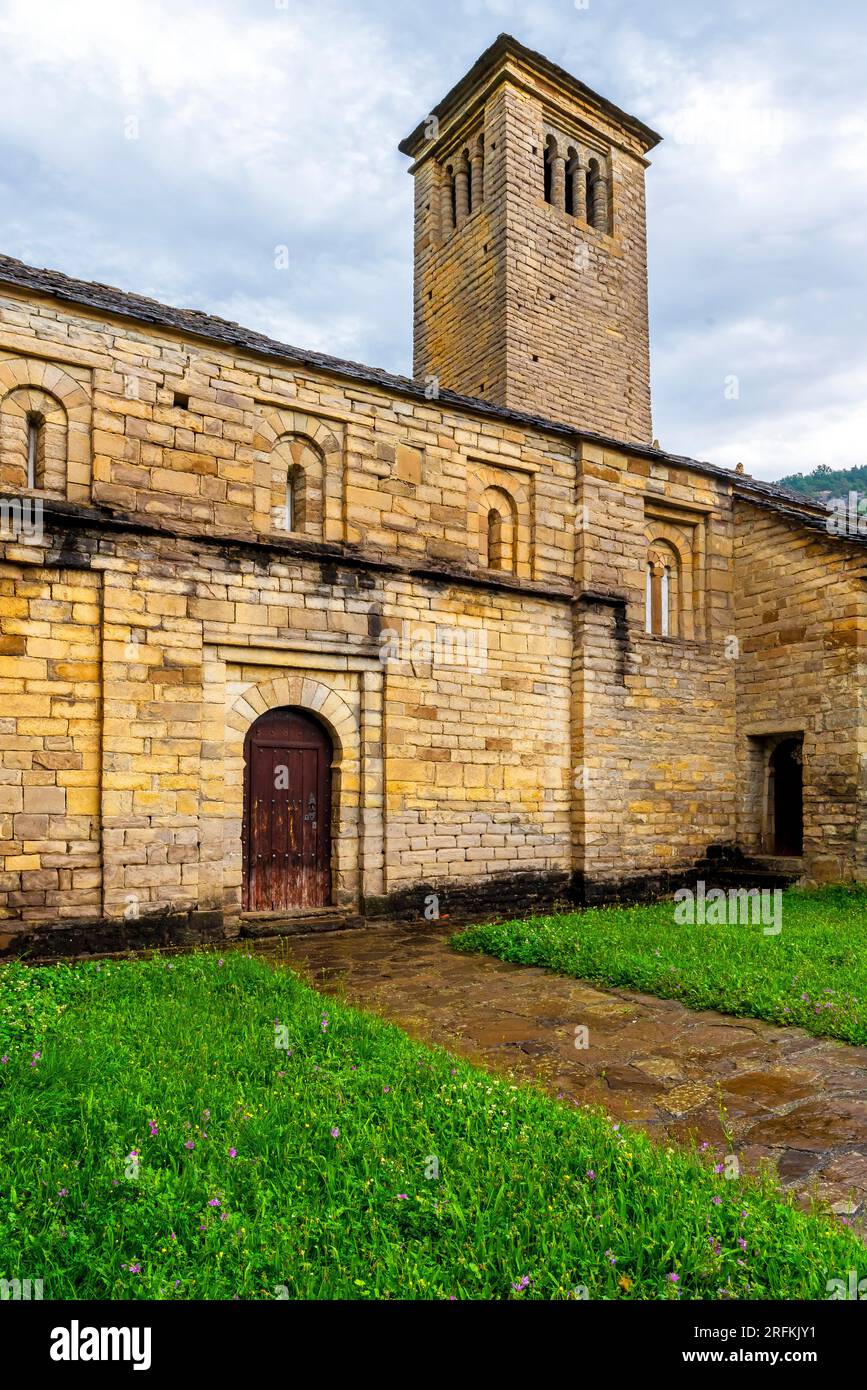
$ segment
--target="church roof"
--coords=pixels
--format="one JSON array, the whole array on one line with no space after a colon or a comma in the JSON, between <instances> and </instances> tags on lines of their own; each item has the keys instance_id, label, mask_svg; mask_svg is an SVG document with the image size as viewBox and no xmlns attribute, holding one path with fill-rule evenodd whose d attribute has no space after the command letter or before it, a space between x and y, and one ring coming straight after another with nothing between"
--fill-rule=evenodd
<instances>
[{"instance_id":1,"label":"church roof","mask_svg":"<svg viewBox=\"0 0 867 1390\"><path fill-rule=\"evenodd\" d=\"M714 476L734 487L736 494L784 507L791 512L823 523L828 510L774 485L739 474L720 466L631 441L626 441L441 389L434 403L426 396L424 387L410 378L314 351L298 348L203 311L168 306L156 300L100 283L78 280L55 270L34 268L17 259L0 255L0 283L94 310L170 330L307 369L319 371L416 400L429 408L431 404L502 421L509 424L597 444L668 465Z\"/></svg>"}]
</instances>

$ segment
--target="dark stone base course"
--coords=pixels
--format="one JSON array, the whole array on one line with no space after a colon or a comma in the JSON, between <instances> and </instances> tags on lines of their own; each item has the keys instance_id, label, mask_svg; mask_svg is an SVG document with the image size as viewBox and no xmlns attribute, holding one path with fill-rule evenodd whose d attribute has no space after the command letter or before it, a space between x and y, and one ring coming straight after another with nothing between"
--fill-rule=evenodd
<instances>
[{"instance_id":1,"label":"dark stone base course","mask_svg":"<svg viewBox=\"0 0 867 1390\"><path fill-rule=\"evenodd\" d=\"M408 922L460 922L546 913L569 906L571 875L563 871L544 874L536 872L496 875L479 882L461 883L435 881L418 883L381 898L366 898L364 909L367 920L396 919ZM436 898L437 917L426 916L426 908L432 898Z\"/></svg>"},{"instance_id":2,"label":"dark stone base course","mask_svg":"<svg viewBox=\"0 0 867 1390\"><path fill-rule=\"evenodd\" d=\"M384 897L365 899L360 914L334 913L289 916L279 920L226 918L221 911L164 912L130 920L93 919L47 924L0 923L0 959L18 956L35 961L141 952L239 940L336 930L393 920L420 927L535 916L587 906L660 900L703 879L707 888L774 888L787 886L795 876L764 870L730 847L712 847L703 861L675 872L601 881L568 872L501 874L476 883L421 882Z\"/></svg>"},{"instance_id":3,"label":"dark stone base course","mask_svg":"<svg viewBox=\"0 0 867 1390\"><path fill-rule=\"evenodd\" d=\"M66 958L116 954L223 941L228 937L222 914L216 911L195 912L150 914L136 919L83 919L44 924L26 924L0 921L0 959L18 956L42 962Z\"/></svg>"}]
</instances>

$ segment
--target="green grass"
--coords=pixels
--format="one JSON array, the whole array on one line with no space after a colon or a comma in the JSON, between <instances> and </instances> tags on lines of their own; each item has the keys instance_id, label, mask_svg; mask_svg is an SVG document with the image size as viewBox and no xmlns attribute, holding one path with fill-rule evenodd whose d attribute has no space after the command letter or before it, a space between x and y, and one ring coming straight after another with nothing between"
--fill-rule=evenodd
<instances>
[{"instance_id":1,"label":"green grass","mask_svg":"<svg viewBox=\"0 0 867 1390\"><path fill-rule=\"evenodd\" d=\"M414 1043L398 1029L319 995L286 971L237 953L77 967L34 969L31 987L17 984L21 967L0 969L4 999L18 990L22 1020L3 1015L16 1040L0 1070L0 1278L43 1279L45 1298L496 1298L568 1298L582 1284L591 1298L826 1298L826 1282L863 1263L863 1246L824 1216L799 1213L766 1180L727 1182L694 1152L655 1148L643 1134L623 1131L600 1111L560 1106L532 1087L515 1087L441 1051ZM287 1050L276 1049L275 1019L286 1029Z\"/></svg>"},{"instance_id":2,"label":"green grass","mask_svg":"<svg viewBox=\"0 0 867 1390\"><path fill-rule=\"evenodd\" d=\"M602 985L628 987L665 998L676 998L697 1009L713 1009L787 1025L798 1025L815 1034L867 1045L867 890L829 888L812 891L790 890L782 895L782 929L778 935L765 935L761 925L677 925L672 901L637 907L594 908L570 914L474 927L452 939L460 951L489 953L506 960L542 967Z\"/></svg>"}]
</instances>

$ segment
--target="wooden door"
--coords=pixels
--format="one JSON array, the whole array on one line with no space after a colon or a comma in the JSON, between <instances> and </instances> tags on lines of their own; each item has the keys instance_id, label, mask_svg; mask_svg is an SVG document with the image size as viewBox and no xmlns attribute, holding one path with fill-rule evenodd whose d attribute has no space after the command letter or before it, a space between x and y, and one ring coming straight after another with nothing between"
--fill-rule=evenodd
<instances>
[{"instance_id":1,"label":"wooden door","mask_svg":"<svg viewBox=\"0 0 867 1390\"><path fill-rule=\"evenodd\" d=\"M270 912L326 906L331 902L331 767L333 752L330 738L322 726L308 714L292 709L277 709L262 715L251 727L245 740L244 909L253 912Z\"/></svg>"}]
</instances>

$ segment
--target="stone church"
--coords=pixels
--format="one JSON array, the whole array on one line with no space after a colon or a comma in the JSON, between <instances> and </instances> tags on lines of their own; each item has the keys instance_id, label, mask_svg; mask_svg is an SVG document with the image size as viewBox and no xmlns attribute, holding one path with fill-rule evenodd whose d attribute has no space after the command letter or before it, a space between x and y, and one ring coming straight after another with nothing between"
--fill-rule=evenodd
<instances>
[{"instance_id":1,"label":"stone church","mask_svg":"<svg viewBox=\"0 0 867 1390\"><path fill-rule=\"evenodd\" d=\"M415 361L412 379L288 346L220 319L0 258L0 951L45 955L317 926L396 914L411 922L661 891L707 863L742 862L810 882L867 878L864 542L829 534L825 512L745 475L668 453L652 440L644 180L658 135L546 59L504 34L402 143L415 185Z\"/></svg>"}]
</instances>

